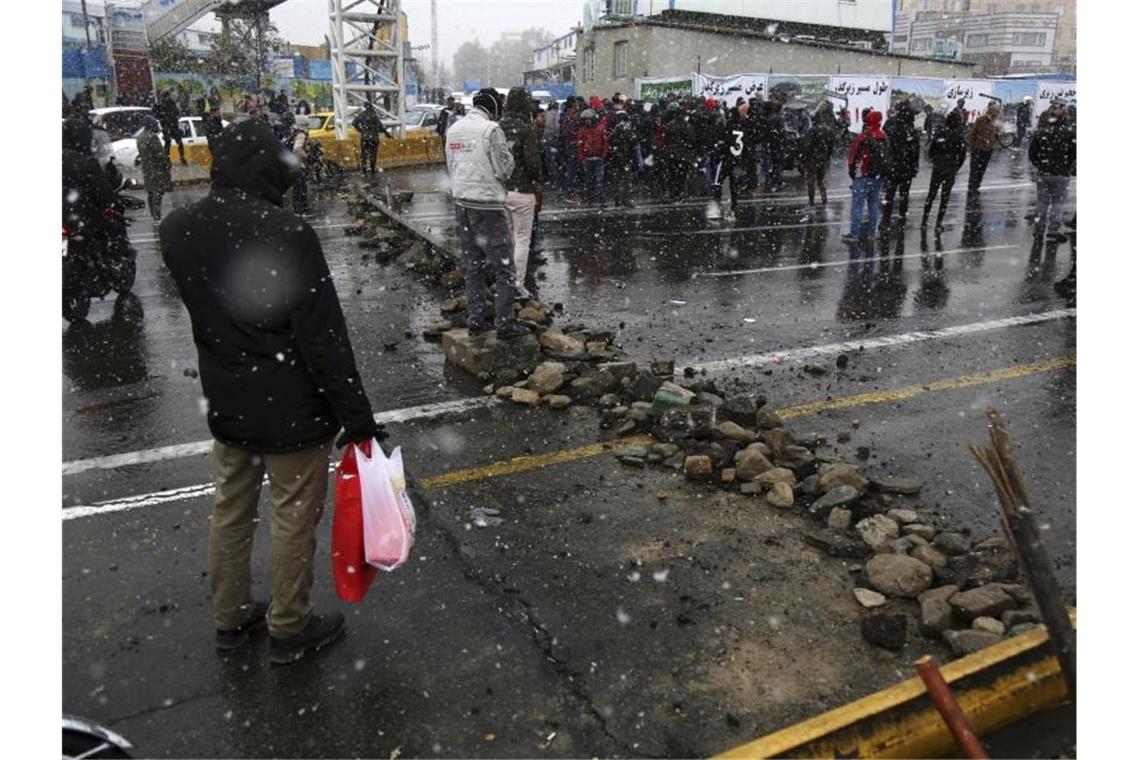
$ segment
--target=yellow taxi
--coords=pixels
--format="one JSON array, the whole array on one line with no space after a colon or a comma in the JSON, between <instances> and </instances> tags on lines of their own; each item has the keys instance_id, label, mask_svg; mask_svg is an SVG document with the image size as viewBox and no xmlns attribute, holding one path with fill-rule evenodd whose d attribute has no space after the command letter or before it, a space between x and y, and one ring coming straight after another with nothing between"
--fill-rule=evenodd
<instances>
[{"instance_id":1,"label":"yellow taxi","mask_svg":"<svg viewBox=\"0 0 1140 760\"><path fill-rule=\"evenodd\" d=\"M443 160L441 139L434 132L418 131L402 139L381 139L378 156L378 164L385 168L434 162ZM308 133L310 138L320 143L325 157L349 168L359 166L360 136L356 129L349 125L347 139L341 142L336 139L334 112L318 112L302 118L308 118ZM394 134L396 125L385 123L390 133Z\"/></svg>"}]
</instances>

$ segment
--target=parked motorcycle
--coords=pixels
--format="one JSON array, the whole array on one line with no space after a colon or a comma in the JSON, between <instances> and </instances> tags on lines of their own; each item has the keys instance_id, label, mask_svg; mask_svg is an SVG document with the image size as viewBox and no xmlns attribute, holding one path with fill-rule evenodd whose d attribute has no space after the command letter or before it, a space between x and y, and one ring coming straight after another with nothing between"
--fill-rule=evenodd
<instances>
[{"instance_id":1,"label":"parked motorcycle","mask_svg":"<svg viewBox=\"0 0 1140 760\"><path fill-rule=\"evenodd\" d=\"M103 210L104 222L102 229L81 234L64 226L62 231L63 285L63 316L69 322L77 322L86 318L92 298L103 298L113 291L120 293L128 292L134 284L136 276L136 252L129 240L127 232L129 221L124 214L128 208L138 208L141 201L125 195L123 191L134 184L119 173L112 160L105 169L116 194L112 207Z\"/></svg>"}]
</instances>

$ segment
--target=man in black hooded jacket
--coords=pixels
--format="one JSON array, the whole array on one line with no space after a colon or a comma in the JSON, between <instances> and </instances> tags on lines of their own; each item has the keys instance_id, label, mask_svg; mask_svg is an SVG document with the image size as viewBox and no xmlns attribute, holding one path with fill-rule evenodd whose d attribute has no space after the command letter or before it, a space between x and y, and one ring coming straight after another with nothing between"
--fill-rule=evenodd
<instances>
[{"instance_id":1,"label":"man in black hooded jacket","mask_svg":"<svg viewBox=\"0 0 1140 760\"><path fill-rule=\"evenodd\" d=\"M314 616L309 596L313 581L315 531L325 499L330 448L339 427L345 430L337 445L385 438L364 391L339 301L317 236L309 225L281 205L298 168L297 163L264 122L248 121L225 130L215 142L211 192L200 202L170 214L160 226L162 254L190 314L210 430L215 440L212 457L217 485L211 524L210 571L218 649L233 649L247 642L251 629L268 620L271 662L288 663L336 639L344 630L344 615ZM271 545L271 605L251 601L250 560L261 480L268 474L272 498Z\"/></svg>"}]
</instances>

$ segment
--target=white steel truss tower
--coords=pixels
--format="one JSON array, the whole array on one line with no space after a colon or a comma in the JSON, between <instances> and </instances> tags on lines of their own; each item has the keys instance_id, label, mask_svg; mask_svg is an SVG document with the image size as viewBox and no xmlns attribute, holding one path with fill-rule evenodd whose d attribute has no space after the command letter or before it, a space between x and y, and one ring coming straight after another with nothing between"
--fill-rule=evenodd
<instances>
[{"instance_id":1,"label":"white steel truss tower","mask_svg":"<svg viewBox=\"0 0 1140 760\"><path fill-rule=\"evenodd\" d=\"M366 102L372 102L382 119L397 122L397 131L402 137L405 114L404 43L400 19L400 0L328 0L330 31L330 51L333 73L333 96L337 140L346 139L351 116Z\"/></svg>"}]
</instances>

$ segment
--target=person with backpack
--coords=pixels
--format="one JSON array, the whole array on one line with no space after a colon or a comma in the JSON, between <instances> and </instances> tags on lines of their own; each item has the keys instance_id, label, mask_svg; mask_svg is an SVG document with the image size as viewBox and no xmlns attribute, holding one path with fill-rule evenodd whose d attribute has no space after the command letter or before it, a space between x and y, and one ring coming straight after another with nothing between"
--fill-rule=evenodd
<instances>
[{"instance_id":1,"label":"person with backpack","mask_svg":"<svg viewBox=\"0 0 1140 760\"><path fill-rule=\"evenodd\" d=\"M964 123L960 111L955 109L942 120L936 120L932 130L932 136L928 151L928 155L932 165L932 171L930 185L924 205L924 211L921 223L922 228L927 227L934 200L941 191L941 197L936 223L936 232L941 232L943 219L947 208L957 172L965 161L967 151L964 134Z\"/></svg>"},{"instance_id":2,"label":"person with backpack","mask_svg":"<svg viewBox=\"0 0 1140 760\"><path fill-rule=\"evenodd\" d=\"M915 114L906 100L897 103L895 111L887 121L884 131L887 136L887 154L889 158L885 176L885 202L882 223L889 226L896 191L899 197L900 224L904 223L909 203L909 196L912 179L917 175L921 148L921 134L914 124Z\"/></svg>"},{"instance_id":3,"label":"person with backpack","mask_svg":"<svg viewBox=\"0 0 1140 760\"><path fill-rule=\"evenodd\" d=\"M818 104L815 115L804 139L804 174L806 179L809 205L815 206L815 192L818 187L822 203L827 204L827 190L825 184L825 176L838 139L836 124L833 108L829 100L823 99Z\"/></svg>"},{"instance_id":4,"label":"person with backpack","mask_svg":"<svg viewBox=\"0 0 1140 760\"><path fill-rule=\"evenodd\" d=\"M852 182L852 207L850 232L841 238L848 242L856 241L862 236L863 209L866 204L871 237L877 229L879 220L879 202L882 188L887 138L881 127L883 118L881 112L871 108L864 119L865 128L853 142L848 155L848 172Z\"/></svg>"}]
</instances>

